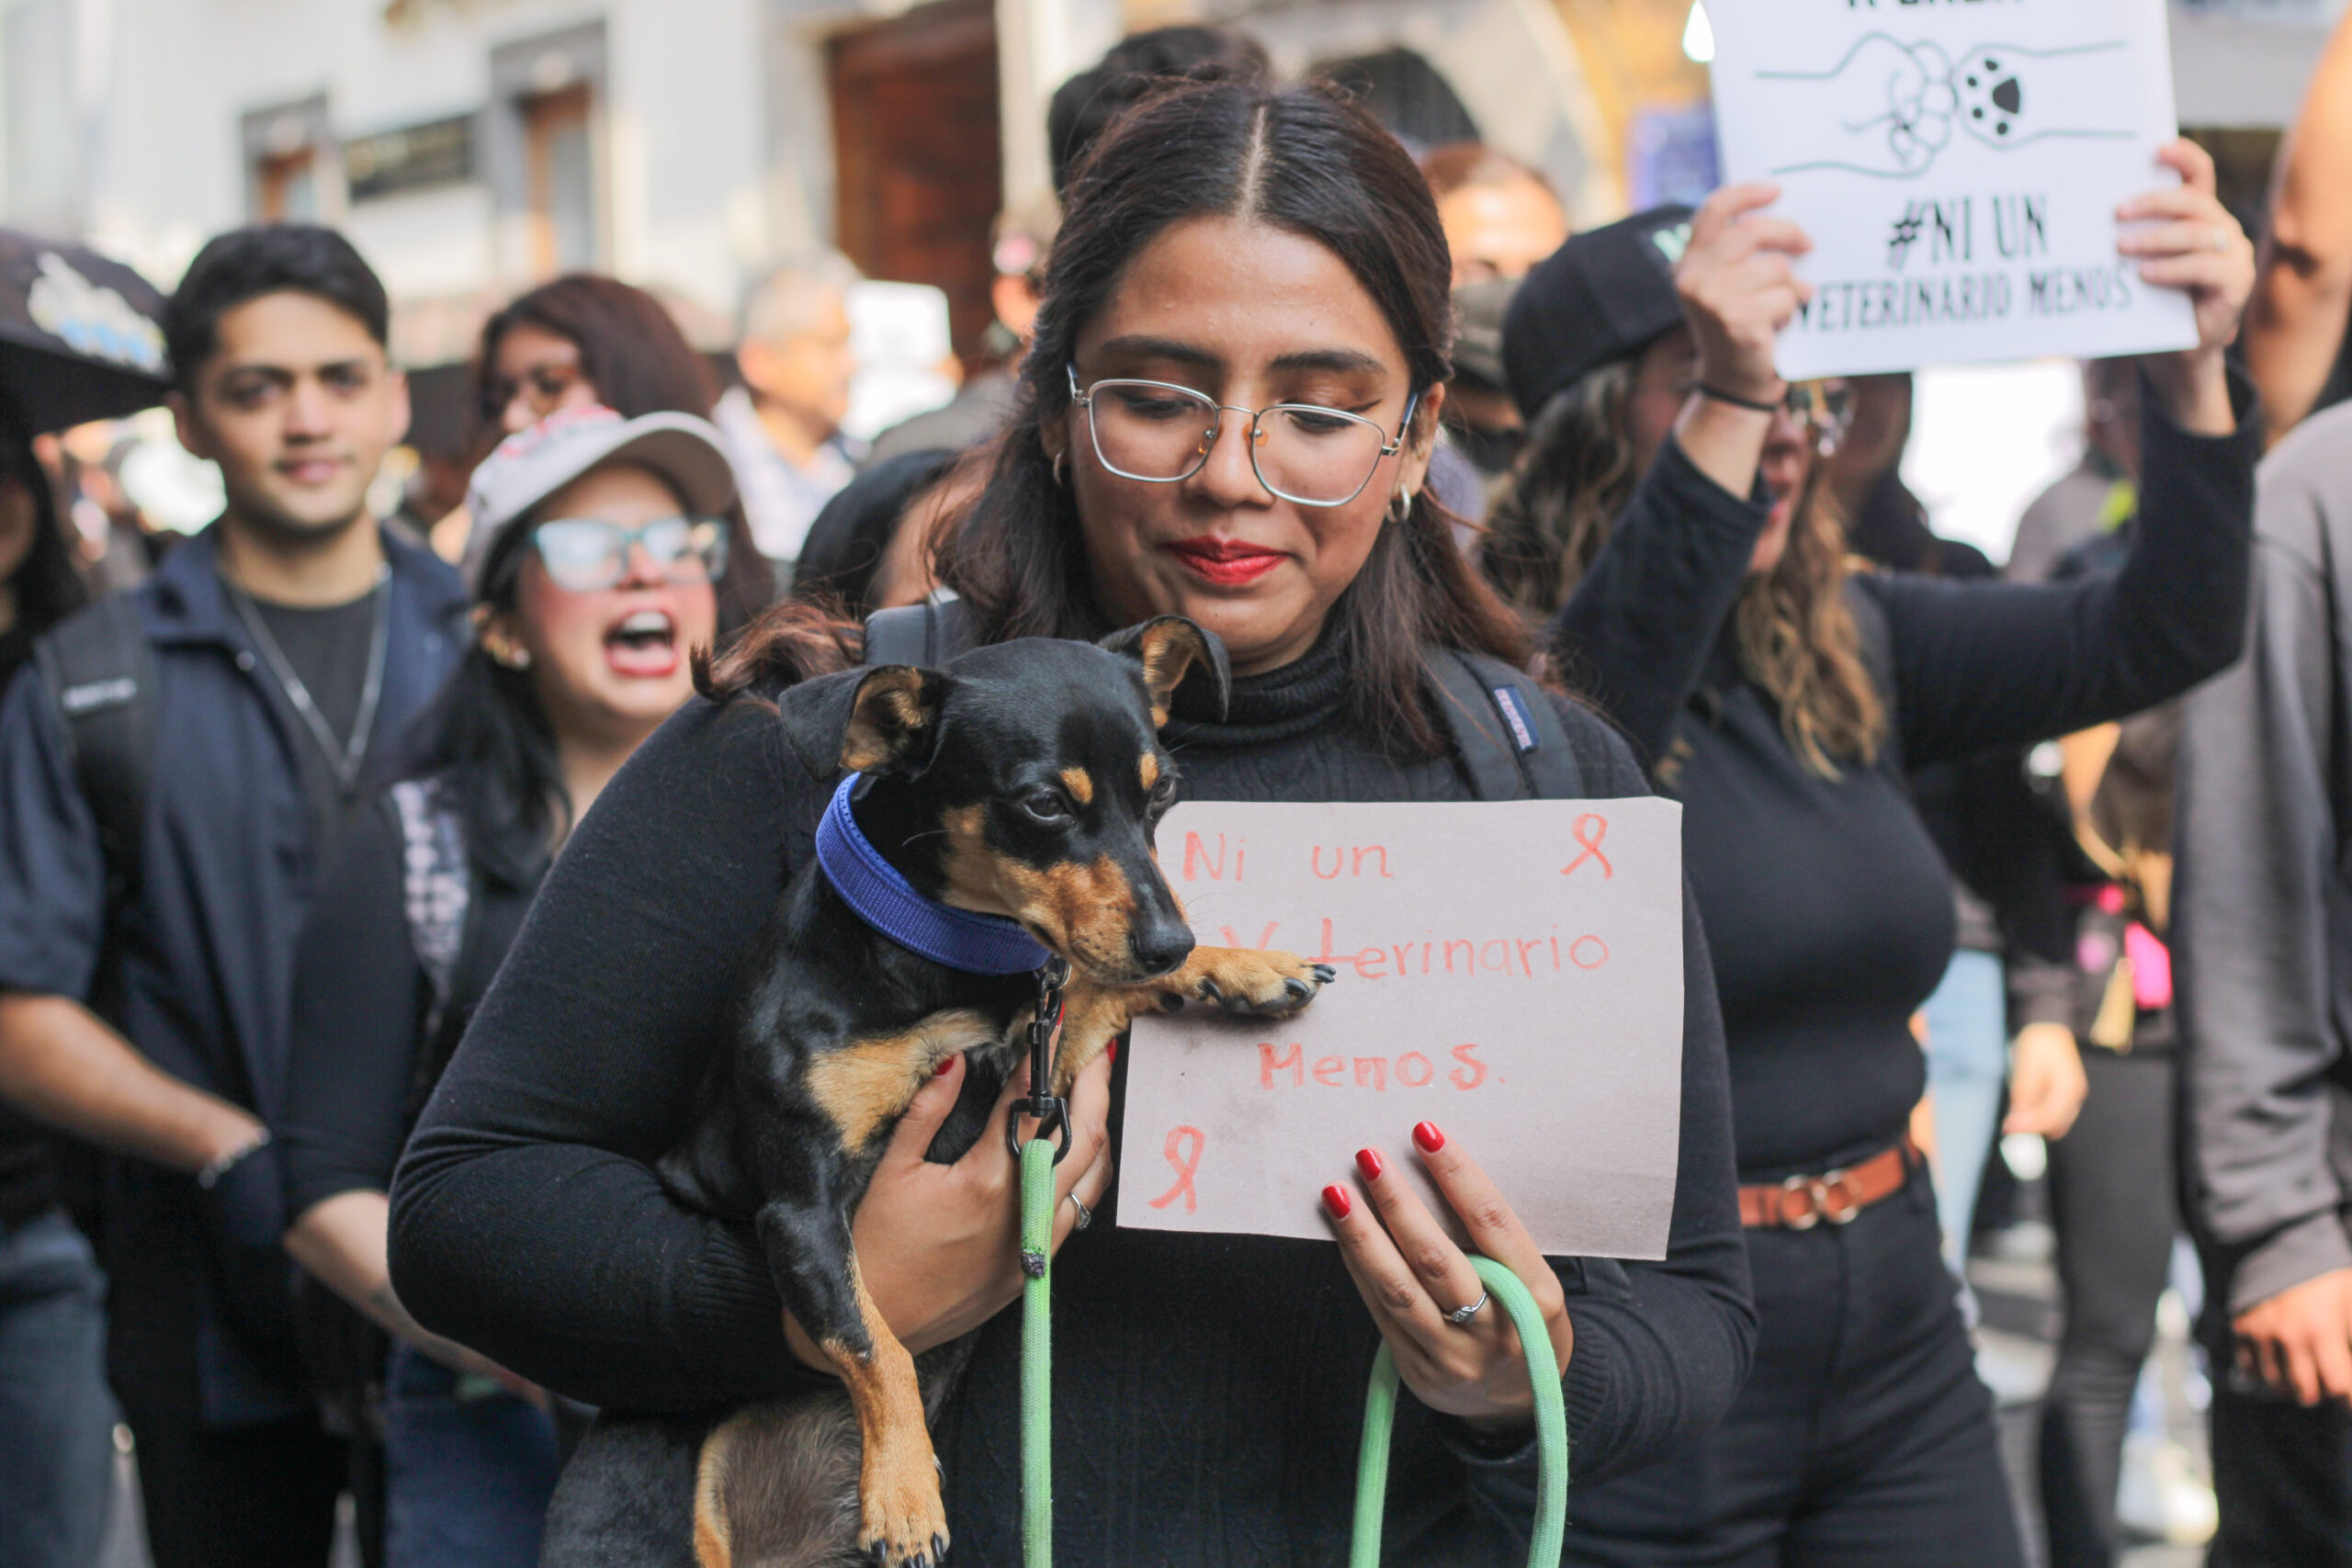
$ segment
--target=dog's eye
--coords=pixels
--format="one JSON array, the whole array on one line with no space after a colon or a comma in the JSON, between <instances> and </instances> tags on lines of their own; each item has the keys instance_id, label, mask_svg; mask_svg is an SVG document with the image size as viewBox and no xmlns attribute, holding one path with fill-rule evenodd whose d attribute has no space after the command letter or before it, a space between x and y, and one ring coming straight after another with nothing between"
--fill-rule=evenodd
<instances>
[{"instance_id":1,"label":"dog's eye","mask_svg":"<svg viewBox=\"0 0 2352 1568\"><path fill-rule=\"evenodd\" d=\"M1040 822L1055 823L1066 820L1069 815L1067 805L1059 795L1051 791L1041 791L1021 800L1020 805L1025 812Z\"/></svg>"},{"instance_id":2,"label":"dog's eye","mask_svg":"<svg viewBox=\"0 0 2352 1568\"><path fill-rule=\"evenodd\" d=\"M1177 784L1172 777L1163 776L1152 787L1149 801L1149 810L1155 818L1172 807L1177 797Z\"/></svg>"}]
</instances>

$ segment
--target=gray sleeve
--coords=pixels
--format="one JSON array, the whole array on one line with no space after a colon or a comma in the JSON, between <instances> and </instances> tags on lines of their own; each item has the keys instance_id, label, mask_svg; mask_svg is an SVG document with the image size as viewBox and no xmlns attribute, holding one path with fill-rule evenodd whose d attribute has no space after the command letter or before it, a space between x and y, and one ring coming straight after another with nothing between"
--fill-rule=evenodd
<instances>
[{"instance_id":1,"label":"gray sleeve","mask_svg":"<svg viewBox=\"0 0 2352 1568\"><path fill-rule=\"evenodd\" d=\"M2247 656L2187 699L2178 770L2178 861L2173 937L2177 996L2186 1047L2184 1156L2195 1220L2233 1262L2227 1308L2233 1314L2301 1281L2352 1264L2352 1242L2337 1214L2346 1196L2329 1157L2334 1098L2327 1079L2343 1046L2335 1026L2330 954L2344 915L2335 873L2339 849L2330 791L2335 673L2329 584L2319 566L2323 501L2301 473L2274 462L2263 477Z\"/></svg>"}]
</instances>

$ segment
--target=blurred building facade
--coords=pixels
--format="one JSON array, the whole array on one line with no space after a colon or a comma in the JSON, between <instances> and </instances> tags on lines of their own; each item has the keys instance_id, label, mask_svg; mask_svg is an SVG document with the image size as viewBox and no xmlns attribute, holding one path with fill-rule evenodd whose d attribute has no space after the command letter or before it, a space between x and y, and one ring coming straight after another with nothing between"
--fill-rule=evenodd
<instances>
[{"instance_id":1,"label":"blurred building facade","mask_svg":"<svg viewBox=\"0 0 2352 1568\"><path fill-rule=\"evenodd\" d=\"M1579 210L1609 210L1622 199L1602 125L1568 28L1549 0L1329 0L1212 7L1171 0L945 0L913 7L871 0L0 0L0 220L51 231L83 233L168 284L206 234L250 219L316 217L346 229L402 303L402 356L429 364L457 352L481 302L564 269L594 266L673 294L718 326L746 279L776 257L826 244L843 249L872 276L933 282L948 290L960 339L986 325L989 220L1046 183L1043 107L1054 86L1130 28L1177 20L1227 19L1258 34L1286 72L1346 61L1382 107L1447 132L1476 131L1548 172Z\"/></svg>"},{"instance_id":2,"label":"blurred building facade","mask_svg":"<svg viewBox=\"0 0 2352 1568\"><path fill-rule=\"evenodd\" d=\"M1045 186L1044 106L1054 86L1127 30L1181 21L1228 22L1259 37L1285 73L1329 68L1352 83L1409 143L1476 135L1546 172L1582 227L1704 180L1713 162L1704 70L1685 53L1691 0L947 0L910 7L899 0L0 0L0 221L90 238L168 285L205 235L250 218L313 217L344 226L382 272L401 307L398 351L413 367L458 358L483 308L519 287L572 266L605 269L670 294L706 338L721 338L741 284L776 257L826 244L846 251L870 276L935 283L948 292L959 344L986 326L990 217ZM2183 122L2201 127L2275 126L2291 111L2318 39L2344 0L2174 0Z\"/></svg>"}]
</instances>

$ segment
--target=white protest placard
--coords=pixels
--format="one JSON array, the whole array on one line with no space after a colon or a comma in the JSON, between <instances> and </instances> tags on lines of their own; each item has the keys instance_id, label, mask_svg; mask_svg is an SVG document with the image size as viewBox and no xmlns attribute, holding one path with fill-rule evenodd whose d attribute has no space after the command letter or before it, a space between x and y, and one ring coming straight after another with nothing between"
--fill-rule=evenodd
<instances>
[{"instance_id":1,"label":"white protest placard","mask_svg":"<svg viewBox=\"0 0 2352 1568\"><path fill-rule=\"evenodd\" d=\"M1354 1152L1369 1145L1421 1180L1409 1131L1430 1121L1480 1161L1547 1254L1663 1258L1677 1171L1684 1004L1679 806L1645 798L1442 805L1183 803L1159 828L1159 862L1204 945L1285 949L1335 965L1340 976L1292 1019L1243 1019L1204 1007L1136 1019L1128 1066L1118 1222L1122 1226L1329 1239L1318 1191L1354 1172Z\"/></svg>"},{"instance_id":2,"label":"white protest placard","mask_svg":"<svg viewBox=\"0 0 2352 1568\"><path fill-rule=\"evenodd\" d=\"M2155 0L1707 0L1717 49L1711 71L1724 181L1777 181L1784 193L1770 211L1802 225L1816 247L1797 266L1817 292L1779 340L1778 368L1790 379L2052 355L2097 357L2188 348L2197 337L2184 294L2142 282L2133 261L2118 254L2116 208L2130 196L2173 180L2154 155L2176 132L2165 5Z\"/></svg>"}]
</instances>

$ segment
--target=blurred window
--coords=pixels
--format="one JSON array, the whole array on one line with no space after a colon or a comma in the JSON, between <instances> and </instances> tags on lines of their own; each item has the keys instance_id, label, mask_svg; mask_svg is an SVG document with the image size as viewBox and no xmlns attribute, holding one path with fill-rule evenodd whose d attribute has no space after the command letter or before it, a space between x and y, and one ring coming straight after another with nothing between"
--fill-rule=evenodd
<instances>
[{"instance_id":1,"label":"blurred window","mask_svg":"<svg viewBox=\"0 0 2352 1568\"><path fill-rule=\"evenodd\" d=\"M544 275L594 267L596 263L596 219L590 91L584 83L524 100L527 201L534 234L534 266Z\"/></svg>"},{"instance_id":2,"label":"blurred window","mask_svg":"<svg viewBox=\"0 0 2352 1568\"><path fill-rule=\"evenodd\" d=\"M0 5L0 140L5 140L5 167L0 167L0 209L17 225L64 233L80 231L81 171L77 150L78 119L74 104L73 7L70 0L21 0L13 6Z\"/></svg>"},{"instance_id":3,"label":"blurred window","mask_svg":"<svg viewBox=\"0 0 2352 1568\"><path fill-rule=\"evenodd\" d=\"M315 221L319 215L314 152L306 148L295 152L265 159L256 172L257 216L266 221Z\"/></svg>"}]
</instances>

